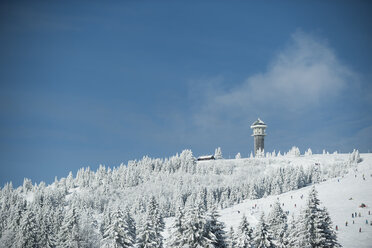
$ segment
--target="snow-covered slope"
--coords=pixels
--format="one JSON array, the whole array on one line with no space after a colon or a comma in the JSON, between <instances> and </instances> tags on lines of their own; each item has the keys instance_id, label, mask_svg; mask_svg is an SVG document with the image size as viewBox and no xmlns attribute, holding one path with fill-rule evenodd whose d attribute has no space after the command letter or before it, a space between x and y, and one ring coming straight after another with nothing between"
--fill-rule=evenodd
<instances>
[{"instance_id":1,"label":"snow-covered slope","mask_svg":"<svg viewBox=\"0 0 372 248\"><path fill-rule=\"evenodd\" d=\"M372 158L372 154L361 154L363 161L359 163L357 171L353 171L342 178L338 178L317 184L316 188L319 193L319 197L322 203L329 211L335 227L338 226L338 239L342 246L348 248L356 247L363 248L372 247L372 227L370 224L372 220ZM289 211L290 216L293 212L296 215L305 204L310 186L297 190L288 192L280 195L268 197L256 200L247 200L230 208L227 208L220 211L221 216L220 220L226 224L227 228L234 227L234 230L238 225L244 213L252 225L256 225L262 210L267 214L270 210L270 204L273 204L278 199L285 206L282 206L285 211ZM361 217L352 218L352 213L360 213ZM359 208L360 203L366 204L368 208ZM349 226L345 226L347 220ZM371 215L367 215L370 210ZM255 209L251 208L256 205ZM368 224L365 223L368 219ZM361 227L361 232L358 231ZM364 174L365 180L363 179Z\"/></svg>"},{"instance_id":2,"label":"snow-covered slope","mask_svg":"<svg viewBox=\"0 0 372 248\"><path fill-rule=\"evenodd\" d=\"M363 248L372 247L372 216L372 154L361 154L362 162L358 164L356 170L351 170L349 174L339 178L335 178L315 185L322 205L326 207L330 213L334 226L338 225L338 239L342 246L348 248L358 247ZM282 207L285 211L289 211L289 215L298 215L301 209L305 205L309 190L313 186L310 186L278 195L272 195L265 198L254 200L246 200L242 203L220 210L220 221L224 222L228 231L231 226L236 230L244 213L252 226L256 225L263 210L267 214L271 209L271 205L278 200L282 203ZM298 162L304 165L319 162L320 160L334 160L339 156L329 155L328 159L323 155L314 155L307 158L306 157L298 158ZM169 237L168 229L172 224L175 218L168 218L166 221L167 230L164 234L165 238ZM352 218L352 213L356 212L359 216L360 212L361 217ZM367 208L359 208L361 203L367 204ZM361 227L361 232L358 231ZM344 225L348 222L347 226Z\"/></svg>"}]
</instances>

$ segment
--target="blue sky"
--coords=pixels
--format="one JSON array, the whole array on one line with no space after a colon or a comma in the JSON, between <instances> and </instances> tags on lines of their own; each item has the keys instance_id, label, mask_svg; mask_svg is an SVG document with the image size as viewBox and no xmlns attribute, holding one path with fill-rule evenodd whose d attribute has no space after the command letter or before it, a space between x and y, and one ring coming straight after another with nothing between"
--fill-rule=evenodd
<instances>
[{"instance_id":1,"label":"blue sky","mask_svg":"<svg viewBox=\"0 0 372 248\"><path fill-rule=\"evenodd\" d=\"M267 123L266 151L286 151L295 144L303 151L309 147L316 153L323 150L349 152L355 147L364 152L372 151L372 16L372 4L367 1L280 1L194 1L120 1L108 3L95 1L1 1L0 9L0 186L9 181L19 186L25 176L36 182L52 182L55 176L64 178L71 170L74 174L81 167L89 166L94 170L100 163L111 167L147 155L153 157L167 157L191 148L196 156L211 153L220 146L225 157L233 157L238 151L246 158L253 148L250 125L258 116Z\"/></svg>"}]
</instances>

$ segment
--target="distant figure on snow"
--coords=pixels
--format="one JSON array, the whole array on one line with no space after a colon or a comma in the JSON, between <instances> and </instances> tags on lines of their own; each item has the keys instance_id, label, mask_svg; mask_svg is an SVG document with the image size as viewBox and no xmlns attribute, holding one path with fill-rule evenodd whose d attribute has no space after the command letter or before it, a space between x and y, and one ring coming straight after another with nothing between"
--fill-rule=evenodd
<instances>
[{"instance_id":1,"label":"distant figure on snow","mask_svg":"<svg viewBox=\"0 0 372 248\"><path fill-rule=\"evenodd\" d=\"M361 232L361 226L359 229L359 232Z\"/></svg>"},{"instance_id":2,"label":"distant figure on snow","mask_svg":"<svg viewBox=\"0 0 372 248\"><path fill-rule=\"evenodd\" d=\"M345 226L349 225L348 224L348 222L346 220Z\"/></svg>"},{"instance_id":3,"label":"distant figure on snow","mask_svg":"<svg viewBox=\"0 0 372 248\"><path fill-rule=\"evenodd\" d=\"M338 226L336 224L336 231L338 231Z\"/></svg>"},{"instance_id":4,"label":"distant figure on snow","mask_svg":"<svg viewBox=\"0 0 372 248\"><path fill-rule=\"evenodd\" d=\"M352 218L354 218L354 213L352 213Z\"/></svg>"}]
</instances>

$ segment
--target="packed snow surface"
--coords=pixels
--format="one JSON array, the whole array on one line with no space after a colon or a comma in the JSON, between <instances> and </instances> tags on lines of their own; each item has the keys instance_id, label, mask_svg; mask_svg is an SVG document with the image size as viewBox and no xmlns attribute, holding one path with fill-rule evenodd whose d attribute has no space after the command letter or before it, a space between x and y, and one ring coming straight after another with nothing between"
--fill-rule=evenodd
<instances>
[{"instance_id":1,"label":"packed snow surface","mask_svg":"<svg viewBox=\"0 0 372 248\"><path fill-rule=\"evenodd\" d=\"M321 205L325 206L328 210L332 219L335 230L337 225L338 229L337 234L338 240L343 247L348 248L352 248L356 247L363 248L372 247L372 208L372 154L360 154L363 161L358 164L356 169L351 171L343 177L335 178L315 185L318 192ZM246 200L242 203L220 210L221 215L220 220L225 223L227 232L231 226L236 230L244 214L252 226L256 225L263 210L266 216L270 212L271 206L279 199L282 205L283 211L289 211L289 220L293 214L297 217L301 209L305 206L309 190L313 186L309 186L303 188L278 195L272 195L265 198L254 200ZM167 229L172 225L174 218L168 218L166 221ZM363 208L359 207L363 202L367 207ZM352 218L352 213L357 213L357 217ZM165 238L169 235L167 231L164 234ZM335 159L331 154L328 159ZM311 157L316 160L316 155ZM361 232L358 231L361 227Z\"/></svg>"}]
</instances>

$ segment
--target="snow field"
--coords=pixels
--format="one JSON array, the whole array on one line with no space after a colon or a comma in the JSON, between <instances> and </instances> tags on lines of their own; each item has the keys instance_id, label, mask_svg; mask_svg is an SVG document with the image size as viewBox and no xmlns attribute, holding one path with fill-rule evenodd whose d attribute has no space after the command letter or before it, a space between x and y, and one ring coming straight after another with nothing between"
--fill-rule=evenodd
<instances>
[{"instance_id":1,"label":"snow field","mask_svg":"<svg viewBox=\"0 0 372 248\"><path fill-rule=\"evenodd\" d=\"M372 154L361 154L363 161L359 163L357 171L352 171L344 177L332 179L315 185L318 192L321 205L327 208L333 221L334 227L338 225L338 240L343 247L348 248L358 247L363 248L372 247L372 227L370 224L372 220ZM270 204L274 204L278 199L282 204L283 211L289 211L289 220L292 214L297 216L306 203L309 190L313 186L309 186L298 190L288 192L278 195L274 195L255 200L246 200L242 203L220 211L221 216L220 221L224 222L226 226L226 230L229 230L231 226L236 230L244 213L252 226L256 225L262 211L267 215L270 211ZM352 213L361 213L361 217L352 218ZM368 208L359 208L360 203L366 204ZM344 226L347 220L349 226ZM371 211L371 215L368 215L368 211ZM358 232L361 227L362 233ZM366 220L368 220L368 224L365 224ZM355 224L351 223L354 219ZM363 173L365 177L363 181Z\"/></svg>"},{"instance_id":2,"label":"snow field","mask_svg":"<svg viewBox=\"0 0 372 248\"><path fill-rule=\"evenodd\" d=\"M348 174L343 177L332 179L315 185L322 206L326 207L330 214L334 227L338 226L337 236L340 244L346 248L363 248L372 247L372 227L370 224L372 220L372 154L361 154L362 162L358 164L357 170L351 170ZM306 203L309 191L312 186L308 186L303 188L278 195L272 195L265 198L254 200L246 200L242 203L233 206L219 211L221 217L218 219L226 225L226 231L228 232L231 226L236 230L244 214L248 221L254 228L257 224L262 211L267 216L275 202L279 200L284 211L289 211L288 221L292 215L297 216ZM320 162L323 164L339 159L340 155L314 155L307 158L304 157L292 160L294 164L300 163L304 165L308 165ZM169 229L172 225L175 218L165 218L166 227L163 235L166 240L169 236ZM352 218L352 213L356 213L362 217ZM358 206L362 203L367 204L365 209ZM371 210L371 216L367 213ZM349 223L345 226L346 221ZM361 232L358 231L361 227ZM364 174L365 180L363 179Z\"/></svg>"}]
</instances>

